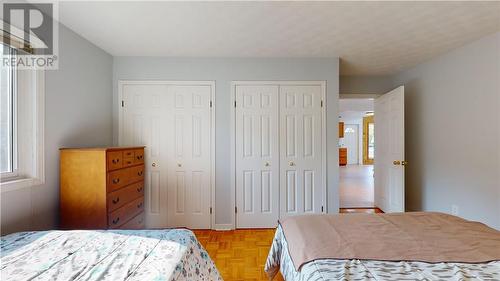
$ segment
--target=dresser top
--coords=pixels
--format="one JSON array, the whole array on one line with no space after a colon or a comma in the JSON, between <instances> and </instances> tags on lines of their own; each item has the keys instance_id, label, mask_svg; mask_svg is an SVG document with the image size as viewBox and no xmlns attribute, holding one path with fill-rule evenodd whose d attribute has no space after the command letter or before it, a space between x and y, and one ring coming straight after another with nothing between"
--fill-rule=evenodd
<instances>
[{"instance_id":1,"label":"dresser top","mask_svg":"<svg viewBox=\"0 0 500 281\"><path fill-rule=\"evenodd\" d=\"M144 146L118 146L116 147L86 147L66 148L60 148L60 150L79 150L98 151L110 151L123 150L138 149L142 149L146 147Z\"/></svg>"}]
</instances>

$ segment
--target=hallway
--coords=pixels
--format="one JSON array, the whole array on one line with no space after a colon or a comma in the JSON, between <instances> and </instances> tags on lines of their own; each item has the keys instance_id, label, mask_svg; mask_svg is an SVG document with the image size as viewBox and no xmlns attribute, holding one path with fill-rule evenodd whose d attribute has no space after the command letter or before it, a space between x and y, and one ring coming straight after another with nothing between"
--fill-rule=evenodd
<instances>
[{"instance_id":1,"label":"hallway","mask_svg":"<svg viewBox=\"0 0 500 281\"><path fill-rule=\"evenodd\" d=\"M340 201L340 208L365 208L374 207L374 190L373 165L348 165L340 167L339 183Z\"/></svg>"}]
</instances>

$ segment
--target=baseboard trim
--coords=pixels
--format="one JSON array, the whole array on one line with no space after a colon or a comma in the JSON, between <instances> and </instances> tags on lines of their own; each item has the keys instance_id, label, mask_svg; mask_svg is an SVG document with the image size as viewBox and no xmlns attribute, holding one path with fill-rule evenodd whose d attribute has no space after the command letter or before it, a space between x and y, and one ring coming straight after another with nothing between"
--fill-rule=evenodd
<instances>
[{"instance_id":1,"label":"baseboard trim","mask_svg":"<svg viewBox=\"0 0 500 281\"><path fill-rule=\"evenodd\" d=\"M234 228L232 224L215 224L214 226L214 230L219 231L226 231L233 230Z\"/></svg>"}]
</instances>

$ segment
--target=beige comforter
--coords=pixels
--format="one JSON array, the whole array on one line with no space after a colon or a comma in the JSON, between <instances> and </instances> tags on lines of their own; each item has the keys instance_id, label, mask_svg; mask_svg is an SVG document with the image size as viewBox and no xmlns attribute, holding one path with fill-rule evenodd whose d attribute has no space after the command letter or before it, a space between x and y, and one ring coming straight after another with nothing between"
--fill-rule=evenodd
<instances>
[{"instance_id":1,"label":"beige comforter","mask_svg":"<svg viewBox=\"0 0 500 281\"><path fill-rule=\"evenodd\" d=\"M480 223L468 221L454 216L438 213L415 212L415 213L369 214L315 215L290 217L280 222L286 239L288 243L288 249L294 265L297 270L305 263L319 259L350 259L392 261L419 261L432 263L445 262L479 263L500 260L500 232Z\"/></svg>"}]
</instances>

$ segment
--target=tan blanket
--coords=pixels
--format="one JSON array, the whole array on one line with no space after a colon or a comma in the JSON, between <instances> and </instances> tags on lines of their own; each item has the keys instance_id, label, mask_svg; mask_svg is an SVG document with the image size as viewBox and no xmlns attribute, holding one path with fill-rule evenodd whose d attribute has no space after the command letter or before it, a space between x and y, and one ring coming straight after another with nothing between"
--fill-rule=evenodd
<instances>
[{"instance_id":1,"label":"tan blanket","mask_svg":"<svg viewBox=\"0 0 500 281\"><path fill-rule=\"evenodd\" d=\"M439 213L415 212L413 213L371 214L310 215L290 217L280 222L285 238L288 243L288 250L297 271L305 263L319 259L350 259L396 261L448 262L481 263L500 259L500 232L480 223L468 221L454 216Z\"/></svg>"}]
</instances>

